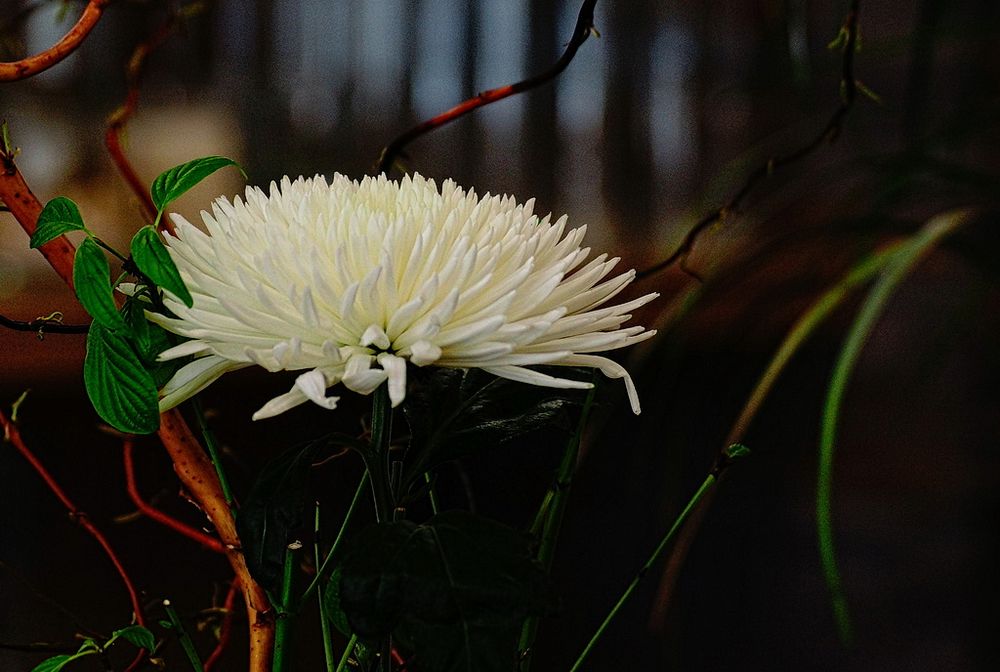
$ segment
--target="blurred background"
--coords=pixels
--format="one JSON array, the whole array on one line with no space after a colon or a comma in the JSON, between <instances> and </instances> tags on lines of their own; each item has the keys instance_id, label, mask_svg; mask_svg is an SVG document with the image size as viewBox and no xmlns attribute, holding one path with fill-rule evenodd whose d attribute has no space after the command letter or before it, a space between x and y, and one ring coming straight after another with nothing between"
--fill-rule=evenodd
<instances>
[{"instance_id":1,"label":"blurred background","mask_svg":"<svg viewBox=\"0 0 1000 672\"><path fill-rule=\"evenodd\" d=\"M845 587L857 623L856 648L839 646L816 550L813 511L818 427L830 369L860 301L850 300L797 354L745 439L754 454L728 472L675 574L657 566L594 652L588 669L994 670L1000 658L997 640L1000 376L997 206L1000 199L1000 4L994 0L862 2L854 74L863 86L837 140L758 184L737 210L703 233L687 262L698 279L674 267L640 280L629 291L663 294L638 320L661 333L628 356L645 412L632 418L619 385L603 385L554 570L564 610L543 628L536 669L565 669L706 473L747 395L796 317L864 255L945 210L973 205L981 215L933 253L902 286L875 329L848 389L838 447L834 516ZM485 89L504 85L549 67L571 36L581 3L559 0L220 0L201 2L114 1L82 49L32 80L0 85L0 113L9 125L19 168L40 199L71 196L98 235L122 247L143 221L138 202L119 177L102 143L108 116L125 100L125 66L134 48L179 9L190 16L148 60L139 109L124 135L126 152L145 183L175 164L212 153L233 157L261 186L286 174L370 174L383 146L407 128ZM600 1L594 21L601 37L587 40L566 72L547 86L484 108L409 145L404 167L486 192L537 198L536 212L568 213L571 225L588 225L588 245L622 256L625 267L646 268L670 255L696 221L725 204L759 165L810 143L840 104L842 52L827 46L843 26L847 1L766 0L721 2ZM151 601L169 596L191 620L218 599L228 577L224 562L132 513L121 470L120 440L101 431L82 388L83 337L0 331L0 405L32 388L21 414L24 437L86 512L110 533ZM0 669L29 670L42 656L11 650L9 644L71 642L75 631L108 632L127 620L128 604L97 545L74 526L23 460L6 445L0 453ZM262 401L287 388L288 379L241 371L203 395L242 491L269 456L335 422L356 433L364 399L330 417L306 407L251 428L246 421ZM464 506L468 481L480 511L519 527L530 519L562 449L541 441L463 464L442 496ZM86 317L11 217L0 213L0 314L25 321L60 310L71 324ZM80 14L81 2L4 0L0 13L0 59L14 60L54 44ZM199 525L155 440L139 443L141 487L159 506ZM223 170L183 198L175 209L194 221L215 195L242 191L239 173ZM321 469L316 482L333 507L349 498L361 466L348 457ZM300 669L317 669L323 652L304 624ZM240 670L244 643L237 637L220 669ZM171 670L182 663L179 651L166 650ZM208 630L195 636L207 653L212 644Z\"/></svg>"}]
</instances>

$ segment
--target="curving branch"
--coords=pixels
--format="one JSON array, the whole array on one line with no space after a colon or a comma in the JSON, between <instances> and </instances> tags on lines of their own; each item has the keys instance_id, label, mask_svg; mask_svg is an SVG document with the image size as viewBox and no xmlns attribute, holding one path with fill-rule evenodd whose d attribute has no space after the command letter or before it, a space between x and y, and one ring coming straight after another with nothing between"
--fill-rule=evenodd
<instances>
[{"instance_id":1,"label":"curving branch","mask_svg":"<svg viewBox=\"0 0 1000 672\"><path fill-rule=\"evenodd\" d=\"M218 641L215 648L205 662L203 667L205 672L211 672L220 659L229 643L232 629L232 625L235 614L234 608L236 595L239 593L239 585L238 581L234 579L231 583L226 595L222 608L223 616L219 632Z\"/></svg>"},{"instance_id":2,"label":"curving branch","mask_svg":"<svg viewBox=\"0 0 1000 672\"><path fill-rule=\"evenodd\" d=\"M62 314L57 311L46 317L39 317L33 320L27 321L14 320L0 314L0 326L16 331L37 333L40 340L48 333L59 334L85 334L89 329L90 324L66 324L62 322Z\"/></svg>"},{"instance_id":3,"label":"curving branch","mask_svg":"<svg viewBox=\"0 0 1000 672\"><path fill-rule=\"evenodd\" d=\"M41 53L13 62L0 62L0 81L15 81L25 79L38 74L50 68L60 62L78 48L98 22L102 15L104 10L111 0L89 0L79 20L56 44Z\"/></svg>"},{"instance_id":4,"label":"curving branch","mask_svg":"<svg viewBox=\"0 0 1000 672\"><path fill-rule=\"evenodd\" d=\"M585 0L581 8L573 34L563 54L551 68L534 76L516 83L482 92L450 109L413 127L396 138L383 149L375 170L376 174L388 173L405 146L419 137L453 121L481 107L537 87L554 79L566 69L575 56L579 48L594 31L594 9L597 0Z\"/></svg>"},{"instance_id":5,"label":"curving branch","mask_svg":"<svg viewBox=\"0 0 1000 672\"><path fill-rule=\"evenodd\" d=\"M105 136L105 145L112 159L123 178L140 202L148 223L152 223L158 214L147 187L143 182L126 156L121 145L121 134L125 126L135 113L138 106L142 77L147 59L174 31L179 23L179 15L172 11L165 21L145 40L136 46L128 62L125 72L127 92L124 102L109 118ZM173 225L169 217L162 217L161 227L173 233Z\"/></svg>"},{"instance_id":6,"label":"curving branch","mask_svg":"<svg viewBox=\"0 0 1000 672\"><path fill-rule=\"evenodd\" d=\"M126 479L126 488L130 498L140 511L151 519L200 544L207 549L217 553L225 553L225 548L219 540L176 519L166 514L145 501L138 489L135 474L133 455L134 443L132 439L126 439L123 443L123 462Z\"/></svg>"},{"instance_id":7,"label":"curving branch","mask_svg":"<svg viewBox=\"0 0 1000 672\"><path fill-rule=\"evenodd\" d=\"M117 571L128 594L137 624L145 625L144 611L136 588L129 574L111 545L99 528L91 521L87 514L79 509L37 457L24 442L15 423L0 410L0 423L4 431L4 440L12 445L23 456L69 513L70 517L95 539Z\"/></svg>"},{"instance_id":8,"label":"curving branch","mask_svg":"<svg viewBox=\"0 0 1000 672\"><path fill-rule=\"evenodd\" d=\"M840 34L843 39L843 58L841 68L841 101L821 131L803 146L787 154L772 157L749 174L741 188L737 190L725 205L706 215L691 228L676 249L667 258L637 273L636 278L641 280L657 273L679 262L685 272L700 280L698 276L683 265L702 233L716 222L724 221L729 214L737 210L747 195L761 182L772 176L776 170L798 162L824 145L832 143L839 137L846 117L853 106L857 96L858 84L854 74L854 56L858 42L858 21L860 0L851 0Z\"/></svg>"}]
</instances>

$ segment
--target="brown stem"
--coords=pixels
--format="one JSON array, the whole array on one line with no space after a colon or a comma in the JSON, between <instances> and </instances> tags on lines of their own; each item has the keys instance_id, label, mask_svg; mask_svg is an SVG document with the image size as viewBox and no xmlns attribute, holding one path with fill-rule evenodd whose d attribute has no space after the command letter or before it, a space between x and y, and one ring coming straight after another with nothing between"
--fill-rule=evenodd
<instances>
[{"instance_id":1,"label":"brown stem","mask_svg":"<svg viewBox=\"0 0 1000 672\"><path fill-rule=\"evenodd\" d=\"M375 174L388 173L403 148L417 138L459 118L481 107L537 87L555 78L565 70L573 59L580 46L584 43L593 31L593 17L596 0L585 0L580 10L572 38L568 43L563 54L551 68L534 76L516 83L482 92L444 112L413 127L396 138L384 148L376 167Z\"/></svg>"},{"instance_id":2,"label":"brown stem","mask_svg":"<svg viewBox=\"0 0 1000 672\"><path fill-rule=\"evenodd\" d=\"M725 205L706 215L689 230L675 250L666 259L636 273L636 279L642 280L679 262L685 272L699 280L698 276L684 265L700 235L716 222L724 221L729 214L737 210L745 198L759 183L772 176L775 171L801 160L826 144L833 143L840 135L844 121L856 99L857 83L853 73L854 55L857 45L859 6L861 0L852 0L843 24L844 48L841 70L841 101L821 131L803 146L787 154L770 158L750 174L746 180Z\"/></svg>"},{"instance_id":3,"label":"brown stem","mask_svg":"<svg viewBox=\"0 0 1000 672\"><path fill-rule=\"evenodd\" d=\"M126 479L126 486L129 496L142 513L159 523L217 553L225 553L225 548L219 540L168 515L153 506L142 498L136 481L133 457L133 449L134 445L132 439L126 439L123 443L123 460Z\"/></svg>"},{"instance_id":4,"label":"brown stem","mask_svg":"<svg viewBox=\"0 0 1000 672\"><path fill-rule=\"evenodd\" d=\"M60 62L79 47L79 46L98 22L105 8L112 0L90 0L84 9L83 13L77 22L58 42L48 49L38 54L13 62L0 62L0 81L15 81L25 79L44 71Z\"/></svg>"},{"instance_id":5,"label":"brown stem","mask_svg":"<svg viewBox=\"0 0 1000 672\"><path fill-rule=\"evenodd\" d=\"M89 518L87 514L79 509L37 457L24 442L16 425L0 409L0 423L4 431L4 440L12 444L38 474L46 485L69 512L71 518L90 534L98 543L117 571L128 594L137 624L145 626L145 619L142 605L133 581L106 537Z\"/></svg>"},{"instance_id":6,"label":"brown stem","mask_svg":"<svg viewBox=\"0 0 1000 672\"><path fill-rule=\"evenodd\" d=\"M241 585L245 587L244 594L250 622L250 672L268 672L274 635L274 620L266 594L250 575L241 550L232 512L226 502L214 468L177 409L163 413L158 434L173 462L175 471L185 486L206 513L218 532L226 551L226 555ZM0 173L0 199L8 205L11 212L29 235L34 232L42 206L23 180L10 155L5 154L0 157L4 168ZM39 249L60 276L71 288L75 248L63 235Z\"/></svg>"}]
</instances>

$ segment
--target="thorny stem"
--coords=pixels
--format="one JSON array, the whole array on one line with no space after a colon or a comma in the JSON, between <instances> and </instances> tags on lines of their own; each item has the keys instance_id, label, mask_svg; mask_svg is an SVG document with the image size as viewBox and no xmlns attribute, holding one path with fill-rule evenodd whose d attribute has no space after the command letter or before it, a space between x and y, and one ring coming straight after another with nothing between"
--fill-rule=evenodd
<instances>
[{"instance_id":1,"label":"thorny stem","mask_svg":"<svg viewBox=\"0 0 1000 672\"><path fill-rule=\"evenodd\" d=\"M537 75L513 84L485 91L432 118L421 123L397 137L384 148L375 169L376 174L387 174L406 145L418 138L467 114L478 108L537 87L555 78L569 66L579 48L594 31L594 10L597 0L585 0L581 7L573 34L563 54L551 68Z\"/></svg>"},{"instance_id":2,"label":"thorny stem","mask_svg":"<svg viewBox=\"0 0 1000 672\"><path fill-rule=\"evenodd\" d=\"M860 0L851 0L842 28L844 38L840 85L841 91L841 101L821 131L803 146L787 154L770 158L750 174L744 183L725 205L706 215L691 228L678 246L667 258L637 273L636 280L642 280L680 262L686 273L700 280L695 274L685 267L684 263L701 234L716 222L724 221L727 216L738 209L745 197L761 182L772 176L776 170L797 162L809 155L825 144L833 143L839 136L845 119L856 101L857 83L854 74L854 56L857 46Z\"/></svg>"}]
</instances>

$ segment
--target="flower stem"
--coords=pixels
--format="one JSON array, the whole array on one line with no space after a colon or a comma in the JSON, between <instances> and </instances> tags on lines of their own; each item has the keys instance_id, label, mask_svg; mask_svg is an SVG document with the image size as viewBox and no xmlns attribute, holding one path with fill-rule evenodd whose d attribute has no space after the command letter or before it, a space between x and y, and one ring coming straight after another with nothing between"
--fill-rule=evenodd
<instances>
[{"instance_id":1,"label":"flower stem","mask_svg":"<svg viewBox=\"0 0 1000 672\"><path fill-rule=\"evenodd\" d=\"M969 212L958 211L943 214L930 220L923 228L897 250L872 288L845 340L831 377L824 406L820 439L816 499L817 536L823 572L830 594L839 636L844 645L850 645L853 639L853 631L840 573L837 566L833 536L832 514L833 466L837 426L844 394L850 376L866 341L892 294L908 273L938 241L950 233L968 218Z\"/></svg>"},{"instance_id":2,"label":"flower stem","mask_svg":"<svg viewBox=\"0 0 1000 672\"><path fill-rule=\"evenodd\" d=\"M346 669L348 662L356 644L358 638L356 634L351 636L348 642L345 650L336 668L336 672L341 672Z\"/></svg>"},{"instance_id":3,"label":"flower stem","mask_svg":"<svg viewBox=\"0 0 1000 672\"><path fill-rule=\"evenodd\" d=\"M425 472L423 477L428 488L428 495L431 508L432 514L437 515L440 510L439 502L435 491L430 473Z\"/></svg>"},{"instance_id":4,"label":"flower stem","mask_svg":"<svg viewBox=\"0 0 1000 672\"><path fill-rule=\"evenodd\" d=\"M289 668L290 657L288 653L290 646L291 622L295 614L292 593L295 571L295 551L301 548L301 543L293 542L286 547L280 597L280 610L275 626L275 637L272 672L286 672Z\"/></svg>"},{"instance_id":5,"label":"flower stem","mask_svg":"<svg viewBox=\"0 0 1000 672\"><path fill-rule=\"evenodd\" d=\"M596 393L597 378L595 374L593 381L594 385L587 394L575 432L568 442L554 480L547 492L532 524L531 534L541 534L538 558L547 572L551 570L556 544L563 520L584 430ZM539 626L539 617L533 616L526 620L522 628L518 650L522 652L519 669L524 672L530 669L532 650Z\"/></svg>"},{"instance_id":6,"label":"flower stem","mask_svg":"<svg viewBox=\"0 0 1000 672\"><path fill-rule=\"evenodd\" d=\"M577 672L599 639L625 603L631 596L641 580L657 561L685 520L701 499L717 481L717 471L709 474L678 516L658 545L628 586L617 602L600 625L572 666L569 672Z\"/></svg>"},{"instance_id":7,"label":"flower stem","mask_svg":"<svg viewBox=\"0 0 1000 672\"><path fill-rule=\"evenodd\" d=\"M169 600L163 600L163 606L170 621L172 629L174 630L192 668L198 672L202 672L203 666L192 641L184 628L179 616Z\"/></svg>"},{"instance_id":8,"label":"flower stem","mask_svg":"<svg viewBox=\"0 0 1000 672\"><path fill-rule=\"evenodd\" d=\"M231 510L234 508L234 500L229 482L223 467L214 434L208 424L200 399L196 396L192 400L192 404L198 425L211 460L218 477L225 501Z\"/></svg>"},{"instance_id":9,"label":"flower stem","mask_svg":"<svg viewBox=\"0 0 1000 672\"><path fill-rule=\"evenodd\" d=\"M326 672L334 672L335 668L333 646L330 628L331 625L327 616L324 604L323 586L319 584L322 569L318 566L316 575L310 585L316 591L318 604L325 665ZM315 507L314 522L314 546L313 550L315 562L319 563L320 551L320 508L318 500ZM304 596L309 594L308 587ZM333 554L329 553L326 560Z\"/></svg>"},{"instance_id":10,"label":"flower stem","mask_svg":"<svg viewBox=\"0 0 1000 672\"><path fill-rule=\"evenodd\" d=\"M393 504L389 480L388 453L392 429L392 409L388 394L388 384L384 383L373 392L372 422L370 447L364 454L365 463L371 480L376 512L377 522L388 522L392 520Z\"/></svg>"},{"instance_id":11,"label":"flower stem","mask_svg":"<svg viewBox=\"0 0 1000 672\"><path fill-rule=\"evenodd\" d=\"M342 541L346 528L353 517L358 503L364 490L368 486L369 474L367 470L360 480L333 544L318 568L315 576L299 600L299 604L305 604L309 599L314 591L317 591L330 566L331 560L335 555ZM318 544L316 550L316 557L319 557Z\"/></svg>"}]
</instances>

